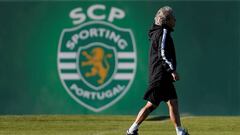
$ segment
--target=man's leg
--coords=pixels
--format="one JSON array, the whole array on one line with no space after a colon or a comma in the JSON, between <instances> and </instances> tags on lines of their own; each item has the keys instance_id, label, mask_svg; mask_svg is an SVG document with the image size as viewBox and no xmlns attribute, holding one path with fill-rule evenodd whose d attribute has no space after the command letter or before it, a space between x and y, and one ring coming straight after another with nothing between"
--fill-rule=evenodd
<instances>
[{"instance_id":1,"label":"man's leg","mask_svg":"<svg viewBox=\"0 0 240 135\"><path fill-rule=\"evenodd\" d=\"M145 120L152 111L156 109L157 106L153 105L152 103L148 101L146 105L140 110L136 119L135 122L136 123L139 125Z\"/></svg>"},{"instance_id":2,"label":"man's leg","mask_svg":"<svg viewBox=\"0 0 240 135\"><path fill-rule=\"evenodd\" d=\"M178 103L177 99L172 99L174 100L170 100L167 102L169 110L170 118L173 123L175 127L175 128L180 127L181 127L180 115L179 114L178 107Z\"/></svg>"},{"instance_id":3,"label":"man's leg","mask_svg":"<svg viewBox=\"0 0 240 135\"><path fill-rule=\"evenodd\" d=\"M151 102L147 102L147 103L139 112L137 117L135 121L132 125L128 130L128 133L132 133L136 130L137 130L139 126L148 116L157 106L153 105Z\"/></svg>"},{"instance_id":4,"label":"man's leg","mask_svg":"<svg viewBox=\"0 0 240 135\"><path fill-rule=\"evenodd\" d=\"M179 113L178 108L178 103L177 99L172 99L174 100L170 100L167 102L169 110L170 118L174 125L177 133L177 135L189 135L187 131L185 131L185 129L181 127L181 122Z\"/></svg>"}]
</instances>

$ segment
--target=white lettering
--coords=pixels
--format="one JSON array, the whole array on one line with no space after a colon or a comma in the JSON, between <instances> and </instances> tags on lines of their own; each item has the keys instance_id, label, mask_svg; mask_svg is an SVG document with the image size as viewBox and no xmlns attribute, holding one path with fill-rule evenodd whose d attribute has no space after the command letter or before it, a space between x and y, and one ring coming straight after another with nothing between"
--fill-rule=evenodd
<instances>
[{"instance_id":1,"label":"white lettering","mask_svg":"<svg viewBox=\"0 0 240 135\"><path fill-rule=\"evenodd\" d=\"M87 99L92 100L102 100L112 98L117 95L121 93L125 88L125 85L119 85L119 84L114 87L111 89L105 91L97 92L97 91L95 92L84 90L83 89L78 87L76 84L72 84L70 88L73 92L74 91L77 96Z\"/></svg>"},{"instance_id":2,"label":"white lettering","mask_svg":"<svg viewBox=\"0 0 240 135\"><path fill-rule=\"evenodd\" d=\"M70 18L73 19L73 23L74 25L78 25L84 22L87 18L88 17L93 20L106 20L110 22L112 22L117 19L123 19L125 17L125 13L124 11L120 9L115 7L111 7L109 14L109 15L106 14L106 10L107 10L105 5L100 4L96 4L91 6L85 11L80 7L73 9L69 14ZM102 12L101 14L98 12Z\"/></svg>"},{"instance_id":3,"label":"white lettering","mask_svg":"<svg viewBox=\"0 0 240 135\"><path fill-rule=\"evenodd\" d=\"M70 49L71 50L73 50L75 46L75 44L73 42L69 41L68 41L66 45L66 47Z\"/></svg>"},{"instance_id":4,"label":"white lettering","mask_svg":"<svg viewBox=\"0 0 240 135\"><path fill-rule=\"evenodd\" d=\"M80 37L76 34L75 33L72 37L72 41L76 44L78 43L78 38Z\"/></svg>"},{"instance_id":5,"label":"white lettering","mask_svg":"<svg viewBox=\"0 0 240 135\"><path fill-rule=\"evenodd\" d=\"M107 8L103 5L92 5L94 6L90 6L88 9L87 14L91 19L100 20L104 20L106 17L106 15L98 15L94 14L94 11L97 10L102 9L100 10L104 10Z\"/></svg>"},{"instance_id":6,"label":"white lettering","mask_svg":"<svg viewBox=\"0 0 240 135\"><path fill-rule=\"evenodd\" d=\"M118 41L120 37L120 35L116 35L116 33L114 32L112 32L109 37L109 39L115 41L113 42L118 42Z\"/></svg>"},{"instance_id":7,"label":"white lettering","mask_svg":"<svg viewBox=\"0 0 240 135\"><path fill-rule=\"evenodd\" d=\"M100 37L103 37L103 35L106 30L107 29L101 28L99 28L99 33Z\"/></svg>"},{"instance_id":8,"label":"white lettering","mask_svg":"<svg viewBox=\"0 0 240 135\"><path fill-rule=\"evenodd\" d=\"M73 21L73 24L76 25L80 24L86 20L86 15L84 13L80 13L82 12L82 8L78 8L74 9L71 11L69 15L71 19L72 17Z\"/></svg>"},{"instance_id":9,"label":"white lettering","mask_svg":"<svg viewBox=\"0 0 240 135\"><path fill-rule=\"evenodd\" d=\"M117 19L121 19L125 17L125 12L122 10L118 8L112 7L110 13L109 18L108 16L108 21L113 22L115 18Z\"/></svg>"},{"instance_id":10,"label":"white lettering","mask_svg":"<svg viewBox=\"0 0 240 135\"><path fill-rule=\"evenodd\" d=\"M122 38L120 34L118 34L113 31L102 28L88 28L90 29L85 29L76 34L74 34L71 38L71 40L68 40L66 44L66 47L72 50L74 49L78 42L79 39L80 41L85 40L89 38L100 37L104 37L104 38L109 40L112 41L117 44L117 45L120 49L124 50L128 45L127 41L123 38Z\"/></svg>"},{"instance_id":11,"label":"white lettering","mask_svg":"<svg viewBox=\"0 0 240 135\"><path fill-rule=\"evenodd\" d=\"M80 32L79 35L80 39L84 40L88 38L89 36L89 32L86 30L84 30Z\"/></svg>"},{"instance_id":12,"label":"white lettering","mask_svg":"<svg viewBox=\"0 0 240 135\"><path fill-rule=\"evenodd\" d=\"M118 45L120 49L125 49L127 46L127 44L126 40L122 39L121 38L118 42Z\"/></svg>"},{"instance_id":13,"label":"white lettering","mask_svg":"<svg viewBox=\"0 0 240 135\"><path fill-rule=\"evenodd\" d=\"M90 37L97 37L98 36L97 33L97 29L95 28L91 28L90 31Z\"/></svg>"}]
</instances>

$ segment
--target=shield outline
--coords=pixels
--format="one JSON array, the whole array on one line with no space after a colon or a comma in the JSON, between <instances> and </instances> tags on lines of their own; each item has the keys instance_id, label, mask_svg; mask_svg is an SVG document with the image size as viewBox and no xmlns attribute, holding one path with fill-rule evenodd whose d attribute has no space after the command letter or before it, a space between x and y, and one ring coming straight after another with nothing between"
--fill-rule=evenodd
<instances>
[{"instance_id":1,"label":"shield outline","mask_svg":"<svg viewBox=\"0 0 240 135\"><path fill-rule=\"evenodd\" d=\"M58 75L64 88L70 96L73 99L79 104L88 109L96 113L104 110L115 104L118 101L127 93L129 89L132 85L133 81L135 78L137 67L137 55L136 44L134 36L132 30L127 28L121 28L114 25L113 24L101 21L90 21L72 28L65 28L61 33L58 45L57 61ZM133 79L129 81L129 82L124 91L117 97L110 102L98 108L96 108L88 104L87 104L76 97L66 85L64 80L61 77L61 70L59 66L60 62L60 58L61 52L60 50L62 45L62 41L65 33L75 31L83 27L92 24L100 24L109 26L117 30L125 32L128 32L130 35L133 47L134 57L135 67L133 70Z\"/></svg>"},{"instance_id":2,"label":"shield outline","mask_svg":"<svg viewBox=\"0 0 240 135\"><path fill-rule=\"evenodd\" d=\"M117 69L117 63L118 63L117 59L116 55L117 57L117 52L115 48L107 45L103 43L99 42L91 42L91 43L78 48L77 57L77 72L81 75L79 76L83 76L82 72L80 71L79 62L80 62L79 58L81 50L83 50L85 48L89 48L93 46L97 46L95 45L97 44L106 48L109 49L113 50L113 52L115 56L115 67L114 71L111 76L110 79L109 79L103 84L97 87L88 82L84 77L81 78L84 83L89 87L97 91L103 88L111 82L113 77L116 73Z\"/></svg>"}]
</instances>

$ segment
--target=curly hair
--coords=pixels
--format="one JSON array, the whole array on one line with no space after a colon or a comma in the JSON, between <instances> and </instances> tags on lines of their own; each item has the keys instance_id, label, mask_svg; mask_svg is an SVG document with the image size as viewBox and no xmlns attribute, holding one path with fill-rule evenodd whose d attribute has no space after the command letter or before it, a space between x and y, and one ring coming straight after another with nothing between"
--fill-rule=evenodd
<instances>
[{"instance_id":1,"label":"curly hair","mask_svg":"<svg viewBox=\"0 0 240 135\"><path fill-rule=\"evenodd\" d=\"M173 9L172 8L168 6L163 6L165 7L160 8L156 14L154 20L155 20L155 24L158 25L160 25L167 24L169 20L170 16L174 16L173 13Z\"/></svg>"}]
</instances>

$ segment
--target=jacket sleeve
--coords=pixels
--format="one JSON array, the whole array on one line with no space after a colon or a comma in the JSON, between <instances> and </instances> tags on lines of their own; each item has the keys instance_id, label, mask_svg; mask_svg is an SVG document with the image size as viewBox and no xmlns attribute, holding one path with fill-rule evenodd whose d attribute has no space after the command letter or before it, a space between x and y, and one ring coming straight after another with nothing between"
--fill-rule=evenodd
<instances>
[{"instance_id":1,"label":"jacket sleeve","mask_svg":"<svg viewBox=\"0 0 240 135\"><path fill-rule=\"evenodd\" d=\"M166 43L167 29L163 29L162 37L159 41L158 52L158 56L161 56L163 60L165 67L166 65L167 72L171 72L171 73L175 71L177 69L175 69L171 60L172 60L171 56L167 55L168 52L166 50Z\"/></svg>"}]
</instances>

